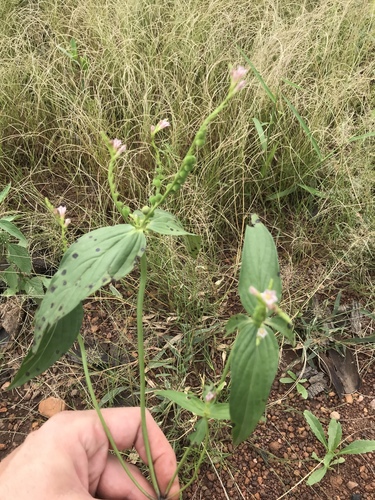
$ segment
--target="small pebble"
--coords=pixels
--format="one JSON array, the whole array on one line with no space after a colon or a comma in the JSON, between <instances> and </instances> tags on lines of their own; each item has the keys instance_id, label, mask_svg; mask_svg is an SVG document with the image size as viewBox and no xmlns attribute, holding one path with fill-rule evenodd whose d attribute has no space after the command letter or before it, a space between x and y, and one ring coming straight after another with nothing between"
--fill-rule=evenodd
<instances>
[{"instance_id":1,"label":"small pebble","mask_svg":"<svg viewBox=\"0 0 375 500\"><path fill-rule=\"evenodd\" d=\"M349 481L347 484L347 487L351 490L352 490L358 487L358 483L357 483L353 481Z\"/></svg>"},{"instance_id":2,"label":"small pebble","mask_svg":"<svg viewBox=\"0 0 375 500\"><path fill-rule=\"evenodd\" d=\"M345 394L345 397L346 403L351 404L353 403L353 398L352 394Z\"/></svg>"},{"instance_id":3,"label":"small pebble","mask_svg":"<svg viewBox=\"0 0 375 500\"><path fill-rule=\"evenodd\" d=\"M332 419L339 420L340 418L340 414L336 411L332 411L330 414L330 418Z\"/></svg>"}]
</instances>

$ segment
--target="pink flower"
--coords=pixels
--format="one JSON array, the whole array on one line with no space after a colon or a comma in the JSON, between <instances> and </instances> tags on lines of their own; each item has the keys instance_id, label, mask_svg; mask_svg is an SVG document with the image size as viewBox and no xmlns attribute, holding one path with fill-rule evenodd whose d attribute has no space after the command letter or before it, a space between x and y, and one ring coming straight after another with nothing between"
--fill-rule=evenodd
<instances>
[{"instance_id":1,"label":"pink flower","mask_svg":"<svg viewBox=\"0 0 375 500\"><path fill-rule=\"evenodd\" d=\"M276 291L267 289L264 292L260 293L255 287L251 286L249 288L250 295L251 294L255 296L263 302L269 310L271 310L275 309L275 305L278 301L277 294L276 296Z\"/></svg>"},{"instance_id":2,"label":"pink flower","mask_svg":"<svg viewBox=\"0 0 375 500\"><path fill-rule=\"evenodd\" d=\"M208 403L214 400L216 396L216 394L214 392L210 391L206 394L205 398L205 402Z\"/></svg>"},{"instance_id":3,"label":"pink flower","mask_svg":"<svg viewBox=\"0 0 375 500\"><path fill-rule=\"evenodd\" d=\"M71 223L71 219L69 218L68 217L65 221L64 226L67 227L69 227L67 226Z\"/></svg>"},{"instance_id":4,"label":"pink flower","mask_svg":"<svg viewBox=\"0 0 375 500\"><path fill-rule=\"evenodd\" d=\"M170 126L170 123L165 119L164 119L160 121L159 122L156 126L152 125L151 128L151 132L153 136L155 134L161 130Z\"/></svg>"},{"instance_id":5,"label":"pink flower","mask_svg":"<svg viewBox=\"0 0 375 500\"><path fill-rule=\"evenodd\" d=\"M56 216L57 215L59 215L61 219L64 219L65 217L66 210L66 206L60 206L55 209Z\"/></svg>"},{"instance_id":6,"label":"pink flower","mask_svg":"<svg viewBox=\"0 0 375 500\"><path fill-rule=\"evenodd\" d=\"M248 71L247 69L240 65L235 68L232 68L231 73L230 71L231 81L231 85L235 93L241 90L246 84L245 77Z\"/></svg>"},{"instance_id":7,"label":"pink flower","mask_svg":"<svg viewBox=\"0 0 375 500\"><path fill-rule=\"evenodd\" d=\"M116 138L110 141L110 142L112 145L115 152L116 157L120 156L126 149L126 145L121 143L123 142L119 139Z\"/></svg>"},{"instance_id":8,"label":"pink flower","mask_svg":"<svg viewBox=\"0 0 375 500\"><path fill-rule=\"evenodd\" d=\"M276 291L267 289L262 293L260 295L264 302L269 309L273 309L275 304L278 302L278 297L277 299Z\"/></svg>"}]
</instances>

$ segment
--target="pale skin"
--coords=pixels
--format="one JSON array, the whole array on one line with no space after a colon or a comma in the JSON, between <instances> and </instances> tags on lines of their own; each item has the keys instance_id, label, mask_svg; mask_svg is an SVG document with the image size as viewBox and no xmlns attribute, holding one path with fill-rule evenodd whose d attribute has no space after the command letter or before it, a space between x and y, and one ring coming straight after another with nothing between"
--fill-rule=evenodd
<instances>
[{"instance_id":1,"label":"pale skin","mask_svg":"<svg viewBox=\"0 0 375 500\"><path fill-rule=\"evenodd\" d=\"M116 457L109 453L109 443L95 411L65 411L53 417L38 430L31 433L22 444L0 463L0 500L87 500L91 499L122 500L144 500L148 498L136 488L122 468ZM140 424L141 420L139 408L114 408L101 410L119 450L135 448L143 461L147 461ZM159 487L162 494L165 490L176 469L176 457L170 445L151 415L147 412L147 423L151 452ZM136 466L129 464L132 473L139 483L153 498L157 498L152 487ZM179 483L176 477L168 496L170 500L178 500Z\"/></svg>"}]
</instances>

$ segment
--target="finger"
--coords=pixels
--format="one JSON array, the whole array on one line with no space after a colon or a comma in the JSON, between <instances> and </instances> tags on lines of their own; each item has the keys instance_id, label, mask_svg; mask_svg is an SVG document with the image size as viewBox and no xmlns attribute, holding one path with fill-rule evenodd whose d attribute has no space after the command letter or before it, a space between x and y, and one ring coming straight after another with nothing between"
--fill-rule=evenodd
<instances>
[{"instance_id":1,"label":"finger","mask_svg":"<svg viewBox=\"0 0 375 500\"><path fill-rule=\"evenodd\" d=\"M147 464L147 459L141 427L141 413L140 408L113 408L103 410L103 415L118 448L122 450L130 448L134 446L143 461ZM176 470L177 466L175 454L171 446L163 433L148 411L146 413L146 421L152 458L159 487L164 493L168 485ZM175 478L170 494L178 493L179 487L178 478ZM95 412L93 416L97 420Z\"/></svg>"},{"instance_id":2,"label":"finger","mask_svg":"<svg viewBox=\"0 0 375 500\"><path fill-rule=\"evenodd\" d=\"M125 498L128 500L145 500L147 497L137 488L124 470L117 458L113 456L109 456L105 469L102 474L100 480L97 490L97 495L101 498L108 498L112 500L122 500ZM129 470L134 478L138 483L151 497L155 498L155 493L153 489L137 467L132 464L127 464Z\"/></svg>"}]
</instances>

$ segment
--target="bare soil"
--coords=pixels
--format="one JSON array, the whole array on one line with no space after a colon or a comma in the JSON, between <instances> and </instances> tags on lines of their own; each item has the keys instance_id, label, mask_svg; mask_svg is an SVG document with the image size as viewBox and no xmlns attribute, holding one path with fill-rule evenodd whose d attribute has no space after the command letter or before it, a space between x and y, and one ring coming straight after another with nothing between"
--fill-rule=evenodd
<instances>
[{"instance_id":1,"label":"bare soil","mask_svg":"<svg viewBox=\"0 0 375 500\"><path fill-rule=\"evenodd\" d=\"M250 439L234 450L231 443L229 426L217 430L197 480L183 495L188 499L258 499L266 500L287 499L370 500L375 498L375 453L360 455L348 455L344 464L334 466L320 483L311 487L306 485L306 479L318 463L311 458L313 451L320 457L324 457L323 448L312 433L303 417L303 411L307 409L313 412L327 429L332 411L339 412L345 444L357 439L375 439L375 372L372 355L368 350L353 350L356 364L361 377L361 387L353 394L339 399L333 387L328 385L325 390L311 399L304 400L293 387L280 383L279 379L298 353L285 349L282 354L279 373L274 383L268 404L265 421L260 423ZM19 331L13 329L12 338L3 335L0 345L0 460L23 441L28 434L41 426L45 420L38 412L38 402L49 396L58 396L65 400L69 409L82 409L89 406L83 380L83 371L77 356L72 352L41 376L18 389L9 392L5 389L19 365L30 339L30 322L34 311L25 309ZM105 382L110 371L120 366L136 377L137 355L134 346L135 336L134 311L131 307L127 318L120 319L118 308L111 306L112 314L102 308L101 301L87 301L83 333L88 349L100 354L91 362L98 370L94 380L99 400L109 390ZM181 334L172 318L162 321L151 315L145 321L146 335L153 329L160 345ZM130 387L115 404L136 404L135 389ZM148 374L150 388L157 382L157 372ZM126 336L127 346L117 347L119 334ZM149 352L150 358L162 348L150 343ZM303 365L295 365L292 371L297 372Z\"/></svg>"}]
</instances>

